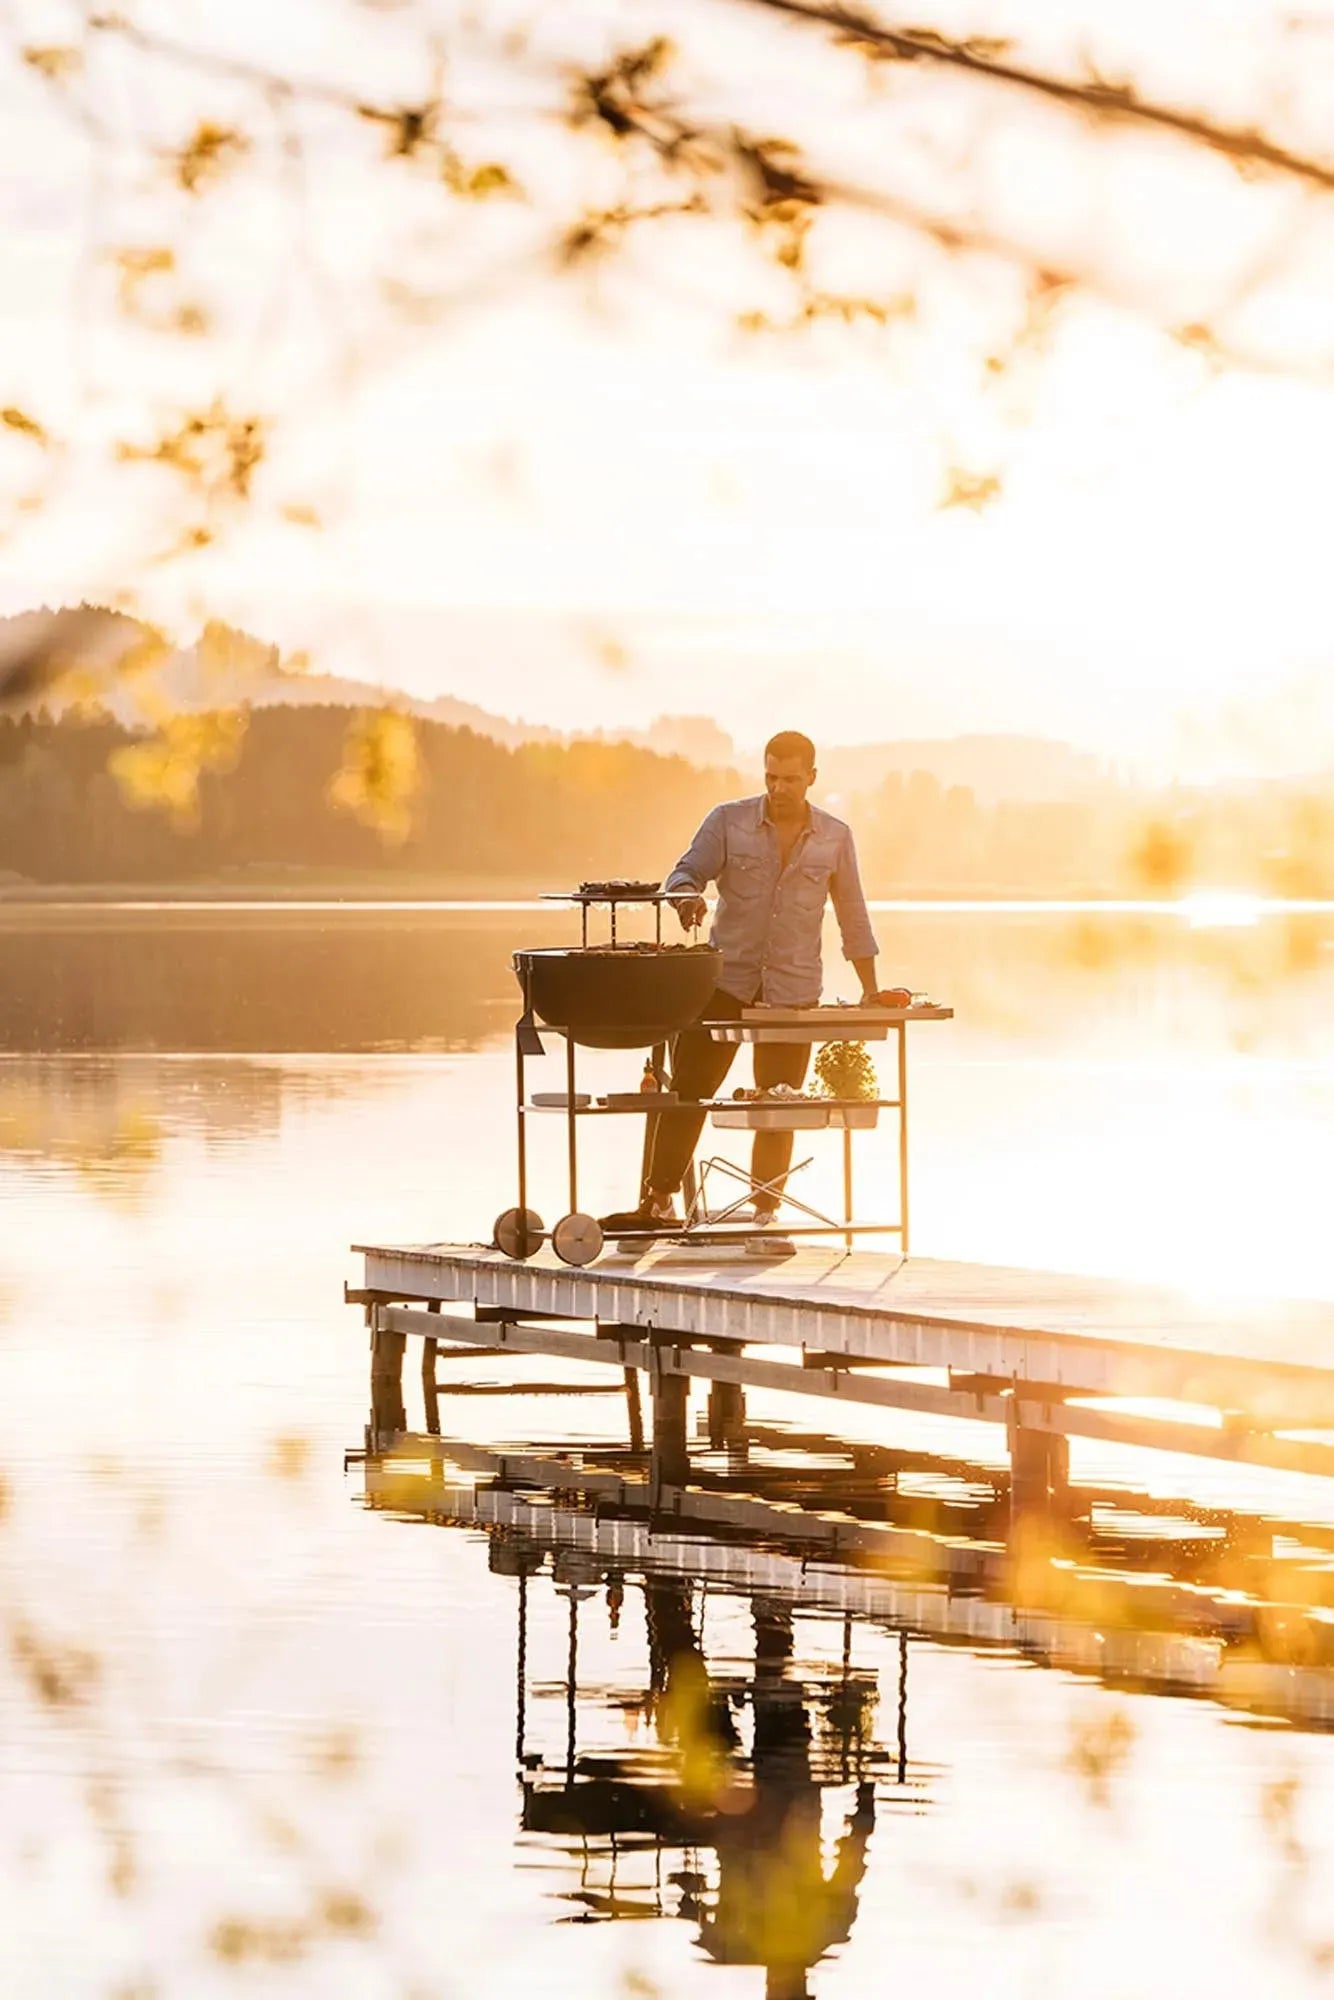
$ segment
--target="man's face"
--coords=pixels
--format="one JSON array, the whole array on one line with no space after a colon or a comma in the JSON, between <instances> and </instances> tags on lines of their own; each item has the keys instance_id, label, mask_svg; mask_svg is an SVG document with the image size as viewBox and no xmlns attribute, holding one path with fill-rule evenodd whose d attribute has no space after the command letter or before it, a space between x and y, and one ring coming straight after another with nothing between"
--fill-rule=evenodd
<instances>
[{"instance_id":1,"label":"man's face","mask_svg":"<svg viewBox=\"0 0 1334 2000\"><path fill-rule=\"evenodd\" d=\"M806 795L816 776L815 770L806 766L801 757L778 757L766 756L765 780L770 816L776 820L790 820L800 817L805 811Z\"/></svg>"}]
</instances>

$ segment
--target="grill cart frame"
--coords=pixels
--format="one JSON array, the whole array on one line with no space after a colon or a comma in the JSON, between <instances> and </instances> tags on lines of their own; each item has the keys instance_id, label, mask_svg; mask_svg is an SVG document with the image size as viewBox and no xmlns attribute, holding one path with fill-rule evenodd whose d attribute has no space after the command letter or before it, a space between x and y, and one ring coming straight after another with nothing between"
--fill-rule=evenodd
<instances>
[{"instance_id":1,"label":"grill cart frame","mask_svg":"<svg viewBox=\"0 0 1334 2000\"><path fill-rule=\"evenodd\" d=\"M595 1218L579 1210L578 1128L584 1118L636 1117L648 1120L676 1108L702 1108L728 1128L839 1129L843 1142L843 1215L827 1216L784 1189L780 1202L802 1219L755 1224L728 1220L758 1190L750 1175L719 1156L705 1159L683 1221L615 1227L616 1243L646 1249L665 1242L743 1250L750 1240L783 1237L840 1239L851 1249L855 1236L895 1236L903 1253L909 1249L909 1189L907 1028L910 1022L953 1019L953 1010L922 999L900 1009L854 1006L744 1009L739 1020L700 1023L719 1041L823 1044L836 1041L896 1039L896 1096L866 1100L798 1099L788 1108L780 1098L684 1100L669 1094L668 1042L658 1038L605 1043L591 1034L588 1045L645 1048L660 1090L617 1094L615 1103L596 1103L578 1088L576 1049L585 1038L579 1029L553 1025L536 1017L529 969L537 953L516 952L514 962L526 1002L514 1030L517 1202L496 1218L493 1246L521 1262L549 1241L558 1259L576 1267L593 1262L605 1245L604 1231ZM642 952L642 948L617 941L617 911L633 904L654 907L655 951L662 948L662 907L679 896L642 884L586 884L579 891L545 894L542 900L578 906L581 914L581 951ZM853 1133L876 1125L882 1111L897 1114L899 1213L895 1220L858 1220L854 1210ZM550 1229L529 1205L528 1118L565 1117L568 1210ZM563 1037L566 1050L563 1102L535 1103L528 1097L526 1063L545 1052L546 1036ZM743 1182L743 1189L718 1216L708 1217L703 1198L710 1174ZM610 946L589 943L589 910L599 906L609 910ZM641 1180L648 1161L654 1126L644 1125ZM807 1158L788 1171L795 1173L811 1163Z\"/></svg>"}]
</instances>

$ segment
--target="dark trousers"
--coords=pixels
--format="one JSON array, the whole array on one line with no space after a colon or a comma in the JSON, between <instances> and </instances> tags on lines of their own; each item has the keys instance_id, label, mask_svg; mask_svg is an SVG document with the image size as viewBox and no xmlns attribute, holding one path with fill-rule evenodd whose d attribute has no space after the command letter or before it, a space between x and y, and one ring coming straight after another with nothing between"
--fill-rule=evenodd
<instances>
[{"instance_id":1,"label":"dark trousers","mask_svg":"<svg viewBox=\"0 0 1334 2000\"><path fill-rule=\"evenodd\" d=\"M646 1182L653 1195L676 1193L697 1147L707 1114L703 1109L685 1108L658 1112ZM677 1036L672 1057L672 1086L682 1098L712 1098L720 1091L741 1044L715 1041L706 1030L694 1026ZM810 1046L805 1044L754 1043L754 1081L761 1090L781 1082L797 1087L804 1082L810 1058ZM751 1173L756 1183L781 1183L790 1165L794 1134L789 1131L757 1131L754 1136ZM739 1020L743 1002L717 989L701 1014L701 1020Z\"/></svg>"}]
</instances>

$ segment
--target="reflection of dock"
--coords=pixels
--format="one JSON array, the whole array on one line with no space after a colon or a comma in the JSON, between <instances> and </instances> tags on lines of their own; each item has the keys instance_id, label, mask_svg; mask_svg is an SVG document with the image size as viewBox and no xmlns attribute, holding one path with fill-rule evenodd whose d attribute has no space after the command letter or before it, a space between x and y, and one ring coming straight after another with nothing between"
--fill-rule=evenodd
<instances>
[{"instance_id":1,"label":"reflection of dock","mask_svg":"<svg viewBox=\"0 0 1334 2000\"><path fill-rule=\"evenodd\" d=\"M698 1949L714 1962L763 1968L765 2000L810 2000L810 1969L852 1935L877 1813L926 1809L928 1772L910 1763L908 1749L909 1635L900 1631L886 1745L877 1740L878 1674L854 1663L854 1613L842 1613L842 1652L815 1666L798 1654L796 1616L823 1609L794 1585L790 1559L767 1575L709 1574L711 1586L748 1602L752 1657L709 1658L697 1555L716 1548L710 1528L659 1536L643 1516L649 1484L633 1473L590 1468L579 1491L577 1468L537 1452L501 1454L438 1439L403 1438L399 1450L365 1457L365 1494L372 1507L489 1533L489 1568L517 1584L515 1748L521 1833L566 1858L555 1897L566 1922L678 1917L693 1925ZM600 1681L580 1683L580 1623L583 1604L602 1594L618 1626L629 1587L642 1597L649 1660L644 1681L615 1695ZM533 1683L528 1634L538 1590L568 1601L563 1682ZM613 1522L579 1510L591 1502L625 1509L610 1540L584 1532ZM628 1741L616 1723L629 1709L651 1732ZM487 1475L524 1479L526 1496L486 1484ZM725 1533L735 1538L742 1517L734 1508Z\"/></svg>"},{"instance_id":2,"label":"reflection of dock","mask_svg":"<svg viewBox=\"0 0 1334 2000\"><path fill-rule=\"evenodd\" d=\"M746 1387L1002 1424L1007 1429L1018 1483L1038 1500L1063 1486L1069 1437L1152 1447L1297 1471L1334 1473L1334 1442L1309 1435L1334 1428L1334 1304L1206 1301L1117 1282L861 1252L805 1251L775 1266L671 1248L573 1271L547 1255L520 1264L486 1248L363 1246L364 1283L348 1296L367 1306L382 1384L397 1375L407 1335L485 1350L532 1353L644 1372L654 1399L655 1438L671 1471L682 1469L686 1388L691 1377L713 1384L711 1405L720 1424L736 1421ZM1134 1416L1114 1406L1118 1399L1152 1399L1185 1407L1169 1417Z\"/></svg>"},{"instance_id":3,"label":"reflection of dock","mask_svg":"<svg viewBox=\"0 0 1334 2000\"><path fill-rule=\"evenodd\" d=\"M666 1481L659 1455L614 1444L488 1446L431 1432L383 1433L383 1407L373 1407L362 1462L366 1503L383 1514L486 1535L489 1570L515 1589L517 1829L542 1847L558 1922L676 1918L692 1925L698 1950L719 1962L763 1968L765 2000L811 2000L820 1960L854 1933L871 1842L895 1819L902 1837L937 1800L939 1767L912 1758L912 1697L922 1645L1014 1658L1148 1694L1195 1695L1248 1714L1319 1728L1334 1725L1334 1644L1329 1640L1334 1526L1268 1518L1116 1488L1084 1488L1036 1561L1004 1470L921 1451L745 1422L719 1450L693 1440L689 1484ZM641 1598L649 1663L609 1679L604 1649L583 1666L589 1638L619 1625Z\"/></svg>"},{"instance_id":4,"label":"reflection of dock","mask_svg":"<svg viewBox=\"0 0 1334 2000\"><path fill-rule=\"evenodd\" d=\"M1326 1600L1334 1601L1329 1568L1334 1531L1171 1503L1119 1490L1083 1492L1083 1511L1035 1561L1013 1526L1006 1476L913 1453L861 1453L843 1470L829 1464L837 1440L809 1440L816 1472L792 1471L800 1439L757 1429L755 1457L734 1446L720 1471L716 1455L701 1454L689 1487L665 1486L652 1463L622 1450L580 1448L576 1458L548 1450L499 1449L409 1432L381 1450L373 1433L363 1475L370 1505L438 1523L484 1530L535 1567L574 1563L589 1576L659 1575L786 1604L805 1613L856 1620L980 1652L1008 1651L1039 1664L1164 1693L1191 1694L1309 1726L1334 1724L1334 1656ZM757 1444L765 1436L782 1454L775 1465ZM1305 1554L1276 1557L1277 1541Z\"/></svg>"}]
</instances>

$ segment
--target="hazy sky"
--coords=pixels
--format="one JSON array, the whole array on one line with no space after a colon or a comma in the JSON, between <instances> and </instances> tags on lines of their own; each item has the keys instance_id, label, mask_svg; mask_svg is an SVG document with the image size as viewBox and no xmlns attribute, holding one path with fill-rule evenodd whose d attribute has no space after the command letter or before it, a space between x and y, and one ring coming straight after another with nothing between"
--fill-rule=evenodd
<instances>
[{"instance_id":1,"label":"hazy sky","mask_svg":"<svg viewBox=\"0 0 1334 2000\"><path fill-rule=\"evenodd\" d=\"M1238 245L1252 261L1282 241L1264 297L1240 301L1229 328L1257 352L1324 355L1329 219L1269 188L1237 192L1177 155L1082 143L1019 99L977 110L928 77L906 109L849 93L846 65L799 64L734 0L687 0L673 13L694 64L745 65L753 100L844 170L893 168L894 189L1098 270L1122 303L1069 309L1041 358L1025 360L990 397L977 386L990 325L1006 323L1005 276L927 271L915 324L772 339L735 330L753 272L703 230L631 256L590 290L540 279L529 254L567 144L507 116L474 126L482 155L504 142L543 197L531 208L440 223L438 192L403 185L322 128L308 140L323 177L299 232L261 146L234 186L191 208L144 179L143 142L180 136L190 119L161 73L98 78L121 135L92 185L84 143L31 76L5 78L0 250L0 318L7 358L2 400L52 411L78 442L47 512L23 517L0 552L1 608L110 590L148 546L161 496L140 475L98 468L96 444L151 432L154 416L220 386L286 419L257 519L193 566L138 569L144 601L185 623L205 607L316 653L320 663L569 727L703 711L752 743L775 715L842 739L987 728L1058 733L1154 768L1334 760L1324 485L1334 443L1334 389L1273 373L1216 374L1147 327L1145 305L1172 324L1226 295ZM1062 8L980 0L935 14L942 25L1025 35L1024 50L1066 62L1083 46L1178 95L1241 117L1281 8L1261 5ZM421 23L448 10L410 5L391 16L297 0L286 10L237 5L224 28L233 52L396 90L420 79ZM108 244L179 241L184 278L219 311L220 339L190 347L125 331L109 312ZM415 287L438 283L462 301L434 324L365 337L375 363L352 385L335 374L329 326L356 323L382 248ZM1334 40L1310 9L1304 43L1273 55L1268 85L1288 80L1294 138L1327 106ZM866 289L890 287L903 244L853 230L834 251ZM475 64L456 86L464 105L527 104L530 67ZM614 13L632 40L662 7L563 8L561 30L592 52ZM1002 475L1002 495L980 514L938 508L949 463ZM139 10L177 35L222 33L201 5ZM320 507L322 534L274 524L284 500ZM27 478L16 439L0 459L0 494ZM500 3L478 11L495 27L526 12ZM210 86L198 108L227 111Z\"/></svg>"}]
</instances>

